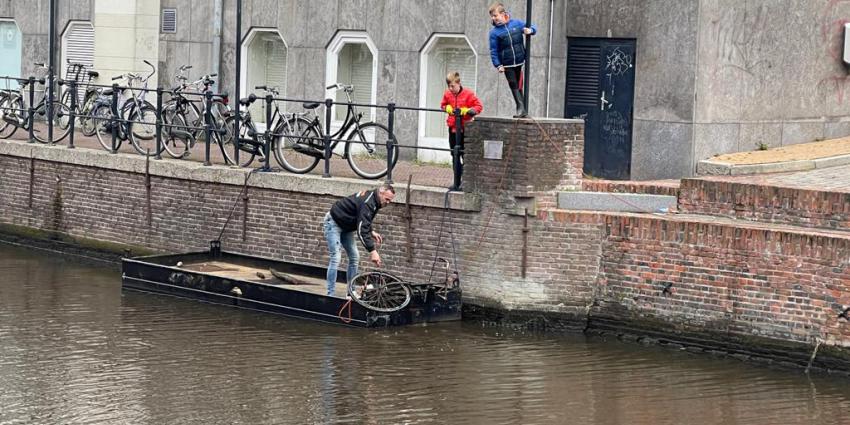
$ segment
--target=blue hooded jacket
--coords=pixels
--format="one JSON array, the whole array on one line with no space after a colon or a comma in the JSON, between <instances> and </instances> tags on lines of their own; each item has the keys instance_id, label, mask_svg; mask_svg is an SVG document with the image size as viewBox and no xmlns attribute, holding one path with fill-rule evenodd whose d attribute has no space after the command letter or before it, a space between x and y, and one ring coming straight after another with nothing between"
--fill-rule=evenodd
<instances>
[{"instance_id":1,"label":"blue hooded jacket","mask_svg":"<svg viewBox=\"0 0 850 425\"><path fill-rule=\"evenodd\" d=\"M492 62L495 67L503 66L508 67L521 65L525 63L526 54L523 29L526 25L524 21L514 19L510 19L506 24L496 26L490 30L489 37L490 53ZM531 25L532 34L536 34L537 30L536 25Z\"/></svg>"}]
</instances>

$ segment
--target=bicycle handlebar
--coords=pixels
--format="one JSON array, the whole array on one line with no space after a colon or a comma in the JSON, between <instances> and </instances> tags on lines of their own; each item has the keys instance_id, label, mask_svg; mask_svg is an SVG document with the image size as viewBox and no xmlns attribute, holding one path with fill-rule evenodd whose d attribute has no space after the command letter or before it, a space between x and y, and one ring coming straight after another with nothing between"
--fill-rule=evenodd
<instances>
[{"instance_id":1,"label":"bicycle handlebar","mask_svg":"<svg viewBox=\"0 0 850 425\"><path fill-rule=\"evenodd\" d=\"M110 79L112 79L112 81L118 80L124 78L124 75L123 74L118 76L114 76Z\"/></svg>"}]
</instances>

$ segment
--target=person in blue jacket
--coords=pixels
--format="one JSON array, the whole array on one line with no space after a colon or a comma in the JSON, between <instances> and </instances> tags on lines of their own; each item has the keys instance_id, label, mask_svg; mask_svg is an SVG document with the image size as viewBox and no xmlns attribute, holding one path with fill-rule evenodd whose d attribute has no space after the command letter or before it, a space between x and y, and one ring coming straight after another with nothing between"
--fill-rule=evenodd
<instances>
[{"instance_id":1,"label":"person in blue jacket","mask_svg":"<svg viewBox=\"0 0 850 425\"><path fill-rule=\"evenodd\" d=\"M490 29L489 38L490 53L492 62L499 72L505 74L518 111L515 117L527 117L527 110L522 92L523 82L523 75L522 70L526 57L526 51L524 41L524 35L534 35L537 31L536 26L527 27L524 21L512 19L502 3L493 3L488 10L494 28Z\"/></svg>"}]
</instances>

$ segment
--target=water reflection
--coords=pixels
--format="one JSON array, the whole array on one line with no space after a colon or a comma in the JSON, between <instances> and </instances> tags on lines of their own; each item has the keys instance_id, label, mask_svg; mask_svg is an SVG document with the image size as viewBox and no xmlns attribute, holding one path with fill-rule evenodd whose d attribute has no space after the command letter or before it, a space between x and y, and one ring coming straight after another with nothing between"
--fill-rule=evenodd
<instances>
[{"instance_id":1,"label":"water reflection","mask_svg":"<svg viewBox=\"0 0 850 425\"><path fill-rule=\"evenodd\" d=\"M295 423L418 423L737 424L794 423L850 424L850 390L846 378L819 376L809 379L797 371L784 371L699 355L574 336L550 337L509 333L468 323L374 331L344 328L168 297L120 291L120 274L114 266L86 265L75 259L0 245L0 420L0 424L25 423L233 423L256 424Z\"/></svg>"}]
</instances>

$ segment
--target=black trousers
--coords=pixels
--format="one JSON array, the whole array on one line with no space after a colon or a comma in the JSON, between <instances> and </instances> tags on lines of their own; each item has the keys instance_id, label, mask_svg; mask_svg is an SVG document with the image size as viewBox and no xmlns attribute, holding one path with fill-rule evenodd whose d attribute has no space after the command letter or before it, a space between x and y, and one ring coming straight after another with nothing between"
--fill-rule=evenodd
<instances>
[{"instance_id":1,"label":"black trousers","mask_svg":"<svg viewBox=\"0 0 850 425\"><path fill-rule=\"evenodd\" d=\"M523 83L524 85L523 77L522 66L518 66L514 67L504 67L504 74L508 82L509 86L511 90L520 89L518 90L523 90Z\"/></svg>"},{"instance_id":2,"label":"black trousers","mask_svg":"<svg viewBox=\"0 0 850 425\"><path fill-rule=\"evenodd\" d=\"M454 179L454 187L456 188L460 187L463 168L464 142L465 138L463 131L456 133L449 132L449 145L452 150L452 160ZM455 156L455 147L459 141L458 156ZM458 135L459 140L455 139Z\"/></svg>"}]
</instances>

